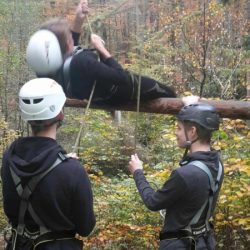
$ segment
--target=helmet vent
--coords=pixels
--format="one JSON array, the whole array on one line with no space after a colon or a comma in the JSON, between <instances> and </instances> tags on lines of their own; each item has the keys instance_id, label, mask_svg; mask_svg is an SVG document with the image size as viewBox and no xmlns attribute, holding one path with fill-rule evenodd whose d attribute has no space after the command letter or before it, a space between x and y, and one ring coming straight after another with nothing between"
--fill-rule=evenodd
<instances>
[{"instance_id":1,"label":"helmet vent","mask_svg":"<svg viewBox=\"0 0 250 250\"><path fill-rule=\"evenodd\" d=\"M54 112L55 110L55 105L51 105L50 108L51 112Z\"/></svg>"},{"instance_id":2,"label":"helmet vent","mask_svg":"<svg viewBox=\"0 0 250 250\"><path fill-rule=\"evenodd\" d=\"M213 120L210 118L206 118L207 123L209 124L213 124Z\"/></svg>"},{"instance_id":3,"label":"helmet vent","mask_svg":"<svg viewBox=\"0 0 250 250\"><path fill-rule=\"evenodd\" d=\"M36 104L40 103L43 99L44 98L38 98L40 99L35 99L34 98L33 103Z\"/></svg>"},{"instance_id":4,"label":"helmet vent","mask_svg":"<svg viewBox=\"0 0 250 250\"><path fill-rule=\"evenodd\" d=\"M26 104L31 104L30 100L28 99L22 99L22 101Z\"/></svg>"}]
</instances>

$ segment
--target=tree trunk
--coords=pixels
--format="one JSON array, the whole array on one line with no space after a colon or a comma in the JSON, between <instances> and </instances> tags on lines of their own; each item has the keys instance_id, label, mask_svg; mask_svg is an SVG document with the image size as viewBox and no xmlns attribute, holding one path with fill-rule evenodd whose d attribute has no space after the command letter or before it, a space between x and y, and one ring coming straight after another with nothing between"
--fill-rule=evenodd
<instances>
[{"instance_id":1,"label":"tree trunk","mask_svg":"<svg viewBox=\"0 0 250 250\"><path fill-rule=\"evenodd\" d=\"M243 119L250 120L250 101L243 101L227 100L229 101L221 100L201 100L202 102L206 102L216 107L218 112L222 118ZM179 110L183 107L183 103L181 98L161 98L148 102L140 102L140 112L154 113L165 114L170 114L174 115L178 113ZM136 104L129 104L122 106L115 107L107 106L101 106L91 105L91 108L110 110L114 110L114 109L118 110L129 111L136 111ZM86 101L82 101L73 99L68 99L66 102L66 106L71 107L86 107L87 103Z\"/></svg>"}]
</instances>

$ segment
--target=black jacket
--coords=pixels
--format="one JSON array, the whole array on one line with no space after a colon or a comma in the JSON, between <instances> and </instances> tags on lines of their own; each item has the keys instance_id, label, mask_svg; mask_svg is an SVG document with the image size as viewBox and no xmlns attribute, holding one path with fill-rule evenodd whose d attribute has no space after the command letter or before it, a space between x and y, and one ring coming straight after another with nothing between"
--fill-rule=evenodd
<instances>
[{"instance_id":1,"label":"black jacket","mask_svg":"<svg viewBox=\"0 0 250 250\"><path fill-rule=\"evenodd\" d=\"M175 92L170 88L148 77L143 76L139 77L139 75L131 73L123 69L121 65L113 58L103 59L99 59L99 55L91 50L86 49L75 54L72 58L69 69L70 91L66 87L65 78L62 69L56 73L58 74L53 78L64 87L64 90L67 97L83 100L84 99L89 99L93 84L96 83L93 99L93 102L100 104L117 105L127 103L131 101L135 101L137 97L138 83L141 82L141 101L145 101L161 97L176 97ZM78 47L79 35L80 34L72 32L74 45Z\"/></svg>"},{"instance_id":2,"label":"black jacket","mask_svg":"<svg viewBox=\"0 0 250 250\"><path fill-rule=\"evenodd\" d=\"M83 50L83 51L74 56L70 65L70 74L71 90L74 97L78 99L89 99L90 94L92 89L93 83L96 82L96 87L95 89L93 101L106 101L110 100L110 97L114 95L119 96L119 102L125 102L129 99L132 94L132 85L130 86L131 83L128 79L128 75L116 61L112 58L107 58L109 59L99 61L97 55L93 51L87 50ZM117 99L113 97L113 102L118 101ZM118 94L121 92L122 94Z\"/></svg>"},{"instance_id":3,"label":"black jacket","mask_svg":"<svg viewBox=\"0 0 250 250\"><path fill-rule=\"evenodd\" d=\"M174 232L186 227L203 204L209 195L209 180L207 174L200 169L188 163L195 160L201 161L208 166L215 180L216 179L219 165L219 157L218 153L214 151L208 152L196 152L183 159L181 163L181 167L174 170L169 178L165 183L162 188L155 192L148 183L144 175L142 170L135 170L134 177L135 181L140 194L145 204L150 210L157 211L162 209L166 209L166 216L162 232ZM205 224L206 209L196 226ZM219 191L219 188L214 198L213 211L215 206ZM223 174L219 186L220 188L223 178Z\"/></svg>"},{"instance_id":4,"label":"black jacket","mask_svg":"<svg viewBox=\"0 0 250 250\"><path fill-rule=\"evenodd\" d=\"M47 228L53 231L57 231L72 230L81 235L88 236L95 226L95 218L93 210L93 201L91 185L86 172L79 162L74 159L67 159L61 163L41 180L31 197L31 203L34 209ZM9 149L4 153L1 172L3 191L3 198L4 210L11 224L16 227L18 223L18 214L20 201L9 170L10 166L21 179L24 184L32 177L48 169L56 160L59 152L65 153L63 149L58 145L56 141L50 138L42 137L28 137L18 139L12 143ZM25 218L25 223L30 230L35 230L37 227L28 213Z\"/></svg>"}]
</instances>

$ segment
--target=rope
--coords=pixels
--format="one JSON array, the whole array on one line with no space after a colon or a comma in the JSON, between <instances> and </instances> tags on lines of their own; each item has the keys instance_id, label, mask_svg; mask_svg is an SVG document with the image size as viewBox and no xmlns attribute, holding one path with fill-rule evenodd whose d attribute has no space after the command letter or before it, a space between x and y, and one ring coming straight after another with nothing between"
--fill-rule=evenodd
<instances>
[{"instance_id":1,"label":"rope","mask_svg":"<svg viewBox=\"0 0 250 250\"><path fill-rule=\"evenodd\" d=\"M77 136L75 143L73 147L73 153L76 153L77 148L79 148L80 140L82 135L83 129L85 122L84 124L83 118L80 123L81 124L80 129ZM89 109L91 103L95 88L96 84L96 80L93 85L89 99L84 113L83 116L87 116L86 115Z\"/></svg>"},{"instance_id":2,"label":"rope","mask_svg":"<svg viewBox=\"0 0 250 250\"><path fill-rule=\"evenodd\" d=\"M82 136L83 130L83 128L85 124L83 118L80 123L80 129L77 136L75 143L73 147L73 153L76 153L77 149L78 149L80 144L80 140ZM84 113L83 112L83 116L86 116L88 112L93 96L96 84L96 81L95 81L92 88L88 102ZM92 35L93 32L90 22L88 18L88 15L86 15L87 23L88 23L88 27Z\"/></svg>"},{"instance_id":3,"label":"rope","mask_svg":"<svg viewBox=\"0 0 250 250\"><path fill-rule=\"evenodd\" d=\"M142 68L142 64L140 63L140 65L139 70L140 68L138 83L137 101L136 118L135 128L134 143L134 151L136 151L137 147L138 128L138 118L140 110L140 104L141 88L141 76ZM140 43L139 52L140 50L140 56L143 57L143 41L139 41ZM137 19L137 25L139 29L138 21ZM139 61L141 62L142 60ZM139 40L141 40L140 38ZM137 7L138 9L138 6Z\"/></svg>"},{"instance_id":4,"label":"rope","mask_svg":"<svg viewBox=\"0 0 250 250\"><path fill-rule=\"evenodd\" d=\"M86 17L88 25L89 31L90 29L91 34L93 34L93 32L89 19L88 20L88 15L86 15Z\"/></svg>"},{"instance_id":5,"label":"rope","mask_svg":"<svg viewBox=\"0 0 250 250\"><path fill-rule=\"evenodd\" d=\"M141 86L141 69L140 71L138 83L137 102L136 117L135 129L134 142L134 150L135 152L137 148L137 144L138 130L138 120L140 109L140 102Z\"/></svg>"},{"instance_id":6,"label":"rope","mask_svg":"<svg viewBox=\"0 0 250 250\"><path fill-rule=\"evenodd\" d=\"M140 106L141 88L141 82L142 64L143 52L144 43L143 38L144 36L144 31L142 31L143 34L140 34L141 32L139 32L139 37L140 38L142 37L142 39L140 39L136 40L140 42L139 50L141 58L139 68L140 69L138 83L137 104L136 115L135 133L134 140L134 150L136 151L137 146L138 128L138 118L140 110ZM138 30L140 31L138 13L139 11L139 6L137 2L136 7L136 25Z\"/></svg>"}]
</instances>

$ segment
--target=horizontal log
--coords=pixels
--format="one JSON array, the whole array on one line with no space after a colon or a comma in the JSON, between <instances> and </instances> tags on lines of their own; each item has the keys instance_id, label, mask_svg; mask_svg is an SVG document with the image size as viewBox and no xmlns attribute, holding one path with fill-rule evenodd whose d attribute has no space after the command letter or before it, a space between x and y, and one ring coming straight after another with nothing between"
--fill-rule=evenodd
<instances>
[{"instance_id":1,"label":"horizontal log","mask_svg":"<svg viewBox=\"0 0 250 250\"><path fill-rule=\"evenodd\" d=\"M221 118L241 119L250 120L250 101L221 100L205 100L205 99L201 102L206 102L216 107L219 114ZM165 114L169 114L176 115L183 106L183 102L182 102L181 98L161 98L146 102L140 102L140 112L152 113ZM126 105L120 106L109 106L97 105L91 104L90 108L98 109L111 110L132 111L136 111L136 104L131 103ZM81 107L83 108L87 106L87 103L88 102L74 99L67 99L66 104L67 107L77 107L77 108Z\"/></svg>"}]
</instances>

